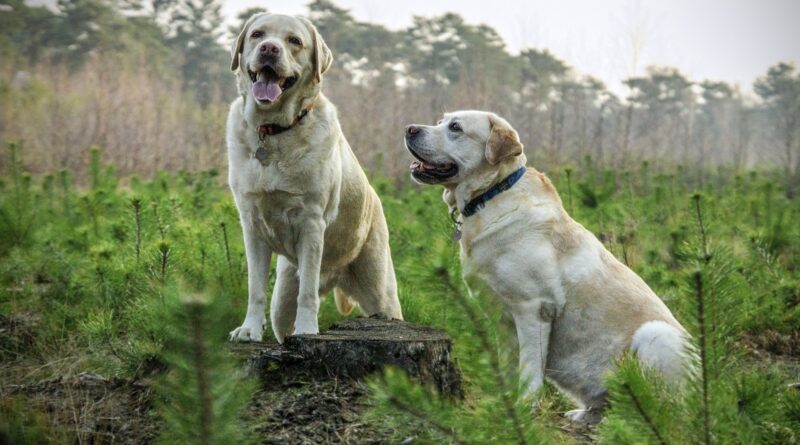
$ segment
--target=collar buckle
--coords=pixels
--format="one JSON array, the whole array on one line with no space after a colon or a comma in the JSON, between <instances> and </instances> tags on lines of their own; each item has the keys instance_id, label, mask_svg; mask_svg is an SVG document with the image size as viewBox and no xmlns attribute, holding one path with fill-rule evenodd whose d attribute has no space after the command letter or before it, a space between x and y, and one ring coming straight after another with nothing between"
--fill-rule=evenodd
<instances>
[{"instance_id":1,"label":"collar buckle","mask_svg":"<svg viewBox=\"0 0 800 445\"><path fill-rule=\"evenodd\" d=\"M251 158L254 157L263 165L267 165L267 161L269 154L265 146L266 137L279 134L294 128L310 112L314 105L314 100L309 105L300 112L294 119L290 126L285 127L275 124L263 124L258 127L258 147L256 151L251 153Z\"/></svg>"},{"instance_id":2,"label":"collar buckle","mask_svg":"<svg viewBox=\"0 0 800 445\"><path fill-rule=\"evenodd\" d=\"M299 113L288 127L284 127L277 124L263 124L258 127L259 141L263 143L267 136L273 136L282 133L291 129L298 125L303 118L306 117L314 106L315 102L313 101Z\"/></svg>"}]
</instances>

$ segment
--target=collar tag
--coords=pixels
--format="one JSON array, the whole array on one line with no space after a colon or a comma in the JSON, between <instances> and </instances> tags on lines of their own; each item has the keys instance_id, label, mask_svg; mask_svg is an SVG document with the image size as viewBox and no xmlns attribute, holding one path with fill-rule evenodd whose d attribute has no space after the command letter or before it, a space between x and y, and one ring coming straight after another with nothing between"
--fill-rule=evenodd
<instances>
[{"instance_id":1,"label":"collar tag","mask_svg":"<svg viewBox=\"0 0 800 445\"><path fill-rule=\"evenodd\" d=\"M263 146L259 146L255 153L255 157L260 163L265 164L267 160L268 156L268 152L267 151Z\"/></svg>"},{"instance_id":2,"label":"collar tag","mask_svg":"<svg viewBox=\"0 0 800 445\"><path fill-rule=\"evenodd\" d=\"M462 222L458 220L457 215L458 210L455 207L450 214L451 219L455 226L454 231L452 236L452 240L456 242L461 240L463 234L461 230Z\"/></svg>"}]
</instances>

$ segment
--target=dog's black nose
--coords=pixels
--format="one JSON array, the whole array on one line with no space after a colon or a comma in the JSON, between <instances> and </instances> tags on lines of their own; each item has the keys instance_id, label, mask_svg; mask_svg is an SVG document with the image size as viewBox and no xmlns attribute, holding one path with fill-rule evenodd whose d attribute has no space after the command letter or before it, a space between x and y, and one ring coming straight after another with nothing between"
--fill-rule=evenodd
<instances>
[{"instance_id":1,"label":"dog's black nose","mask_svg":"<svg viewBox=\"0 0 800 445\"><path fill-rule=\"evenodd\" d=\"M260 52L266 54L276 56L280 55L282 49L277 45L273 43L269 42L264 42L260 47Z\"/></svg>"},{"instance_id":2,"label":"dog's black nose","mask_svg":"<svg viewBox=\"0 0 800 445\"><path fill-rule=\"evenodd\" d=\"M417 126L413 125L409 125L407 126L406 127L406 134L409 136L413 136L417 134L420 130Z\"/></svg>"}]
</instances>

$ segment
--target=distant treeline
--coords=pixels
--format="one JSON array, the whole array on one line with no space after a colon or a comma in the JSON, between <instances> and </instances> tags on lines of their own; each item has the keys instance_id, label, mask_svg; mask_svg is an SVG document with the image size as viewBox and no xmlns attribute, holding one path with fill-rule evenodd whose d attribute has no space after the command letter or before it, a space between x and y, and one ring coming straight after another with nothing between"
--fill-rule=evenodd
<instances>
[{"instance_id":1,"label":"distant treeline","mask_svg":"<svg viewBox=\"0 0 800 445\"><path fill-rule=\"evenodd\" d=\"M780 165L785 171L785 190L792 196L800 187L800 74L792 63L777 63L753 84L754 98L724 82L691 80L672 67L649 67L646 75L625 80L628 92L623 98L612 93L597 79L578 73L545 49L527 49L512 55L496 31L485 25L468 24L457 14L415 18L409 28L393 32L377 24L358 22L348 11L327 0L313 0L307 12L333 50L337 58L324 89L338 107L345 133L364 166L376 175L404 178L408 159L401 146L402 127L409 122L432 122L445 111L466 108L491 109L508 118L520 133L531 161L545 170L588 161L600 166L623 167L649 160L698 167L698 172L722 164L739 168L755 165ZM124 173L150 174L156 170L222 168L225 162L224 122L228 104L236 94L229 68L229 46L239 27L226 29L218 0L58 0L58 14L42 7L27 7L22 0L0 0L0 102L2 106L0 138L24 142L24 163L34 170L86 166L87 146L99 144ZM259 9L242 12L240 22Z\"/></svg>"}]
</instances>

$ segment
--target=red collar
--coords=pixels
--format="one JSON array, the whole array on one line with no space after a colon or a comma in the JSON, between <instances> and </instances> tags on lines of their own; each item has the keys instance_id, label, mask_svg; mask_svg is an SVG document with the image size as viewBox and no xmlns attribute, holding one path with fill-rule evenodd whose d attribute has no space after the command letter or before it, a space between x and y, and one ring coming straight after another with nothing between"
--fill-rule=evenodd
<instances>
[{"instance_id":1,"label":"red collar","mask_svg":"<svg viewBox=\"0 0 800 445\"><path fill-rule=\"evenodd\" d=\"M297 125L311 110L314 106L314 101L313 101L297 115L288 127L281 126L277 124L264 124L258 127L259 139L260 141L264 141L267 136L273 136L289 130Z\"/></svg>"}]
</instances>

